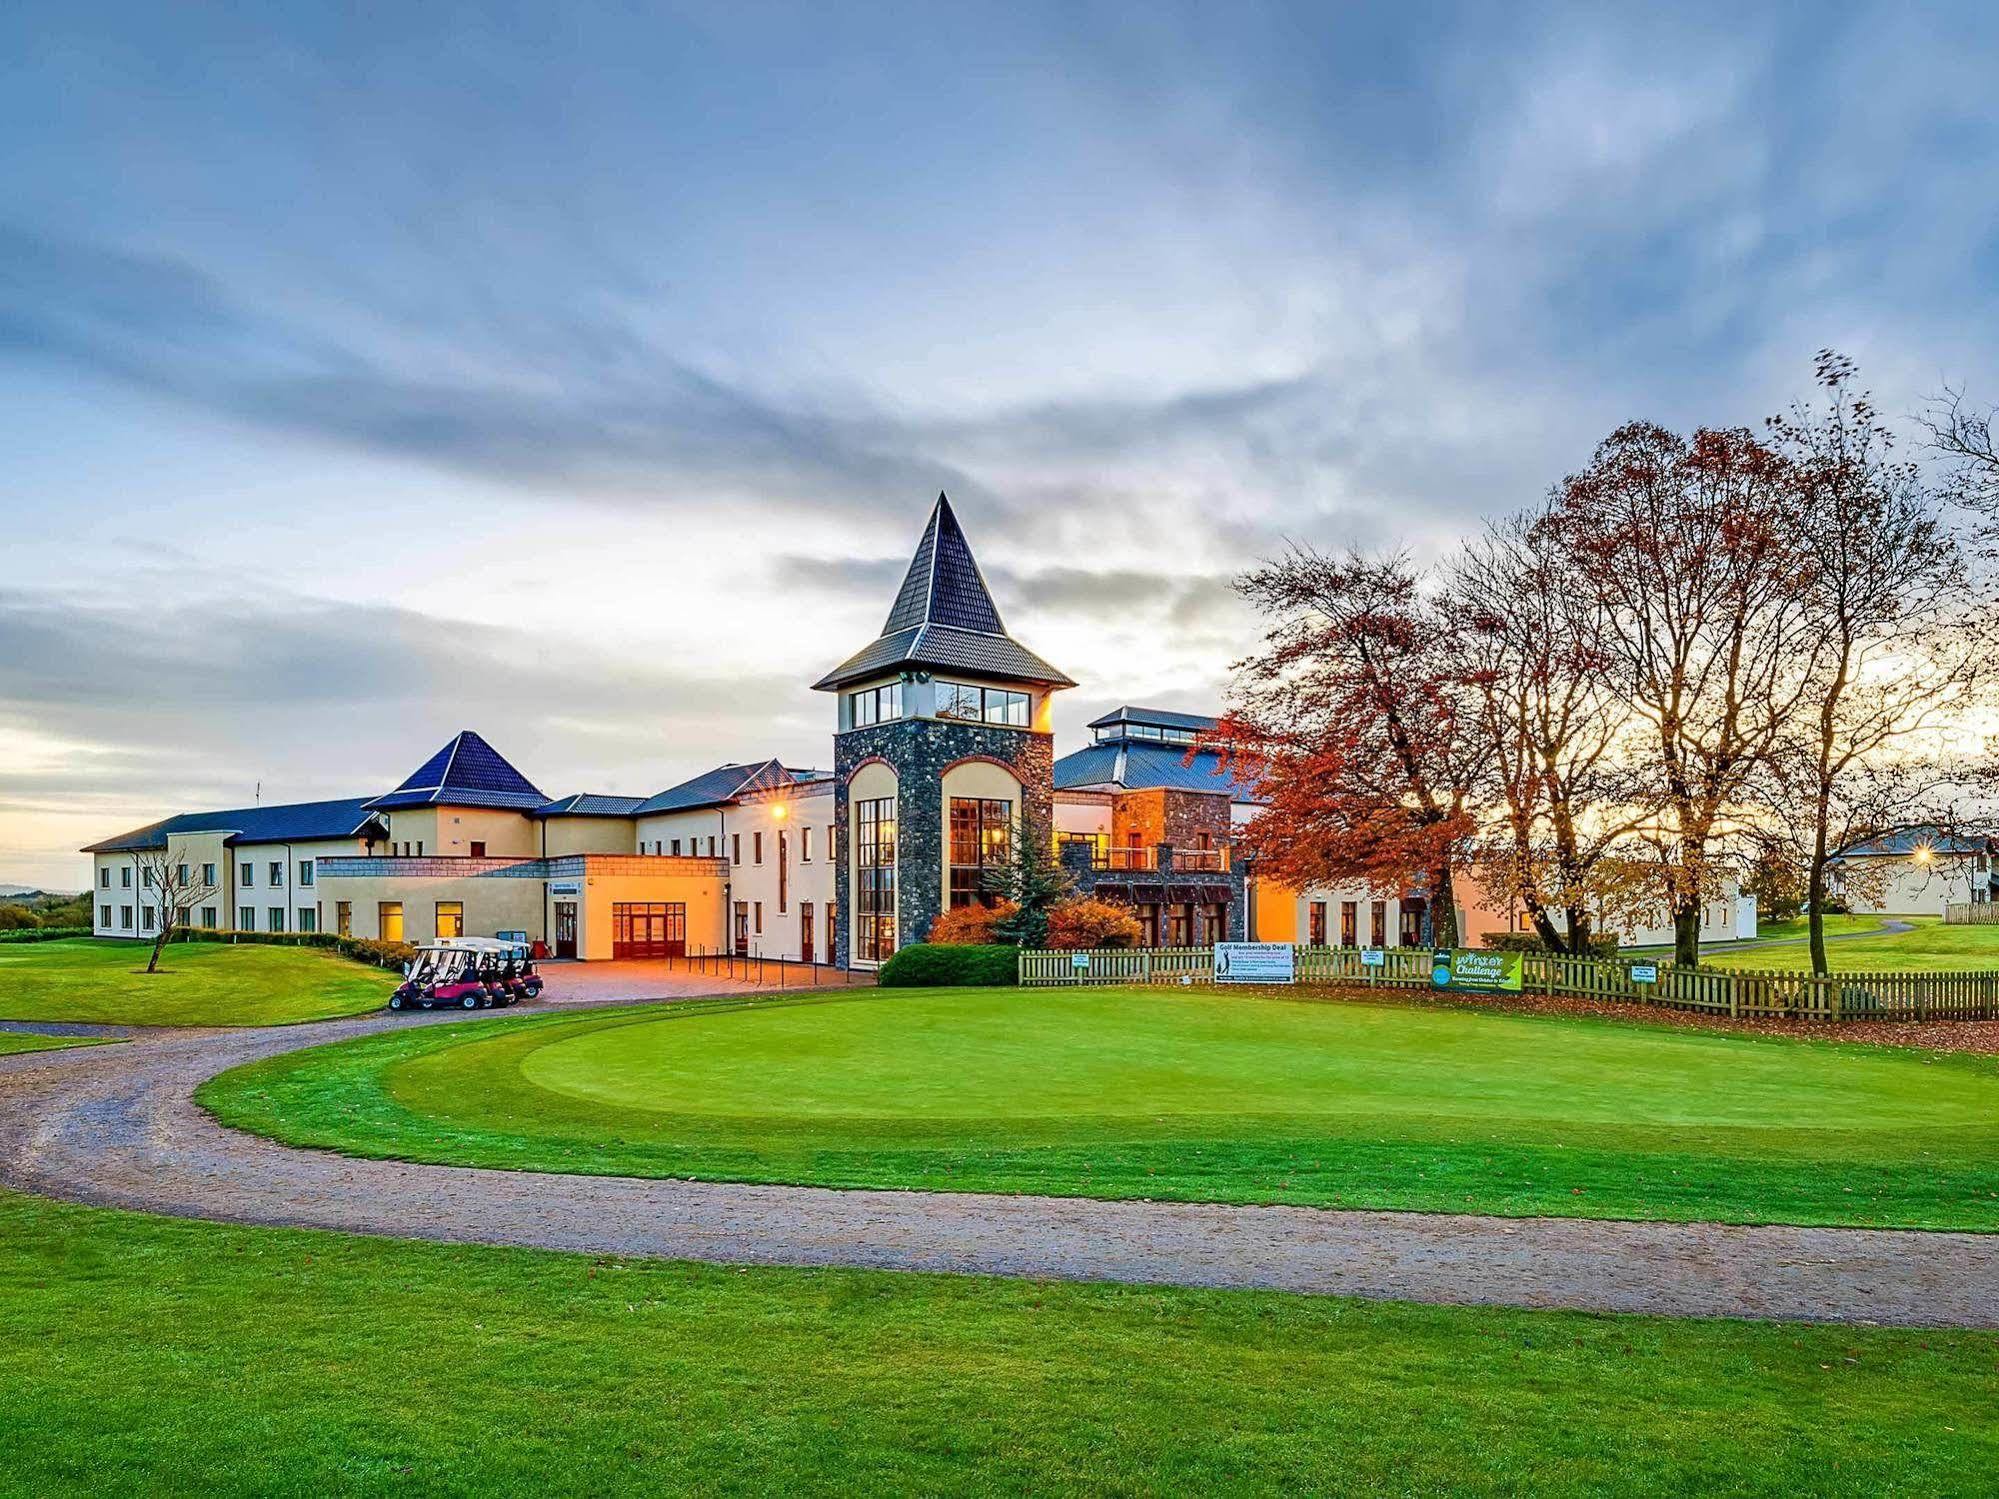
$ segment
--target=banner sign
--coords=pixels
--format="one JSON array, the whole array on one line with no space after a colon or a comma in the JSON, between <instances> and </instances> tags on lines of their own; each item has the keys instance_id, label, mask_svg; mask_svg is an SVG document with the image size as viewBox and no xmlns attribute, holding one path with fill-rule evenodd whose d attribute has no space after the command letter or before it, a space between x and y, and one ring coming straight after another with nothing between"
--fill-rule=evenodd
<instances>
[{"instance_id":1,"label":"banner sign","mask_svg":"<svg viewBox=\"0 0 1999 1499\"><path fill-rule=\"evenodd\" d=\"M1432 958L1431 981L1434 988L1459 992L1521 992L1523 985L1524 961L1520 952L1456 949L1435 951Z\"/></svg>"},{"instance_id":2,"label":"banner sign","mask_svg":"<svg viewBox=\"0 0 1999 1499\"><path fill-rule=\"evenodd\" d=\"M1629 967L1629 977L1635 983L1652 984L1658 982L1658 968L1656 964L1644 963L1635 963Z\"/></svg>"},{"instance_id":3,"label":"banner sign","mask_svg":"<svg viewBox=\"0 0 1999 1499\"><path fill-rule=\"evenodd\" d=\"M1217 943L1214 948L1214 980L1218 983L1290 984L1295 982L1294 949L1289 943Z\"/></svg>"}]
</instances>

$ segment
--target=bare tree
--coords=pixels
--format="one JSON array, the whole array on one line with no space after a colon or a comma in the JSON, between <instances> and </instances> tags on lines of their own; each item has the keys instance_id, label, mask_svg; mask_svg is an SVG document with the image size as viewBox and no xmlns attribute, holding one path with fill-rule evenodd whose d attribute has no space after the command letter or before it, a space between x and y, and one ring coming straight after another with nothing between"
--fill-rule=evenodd
<instances>
[{"instance_id":1,"label":"bare tree","mask_svg":"<svg viewBox=\"0 0 1999 1499\"><path fill-rule=\"evenodd\" d=\"M1621 427L1599 446L1589 467L1565 481L1540 528L1602 611L1602 642L1611 680L1638 722L1630 742L1642 804L1658 814L1638 835L1654 851L1674 929L1675 962L1697 964L1702 907L1717 885L1717 860L1748 848L1754 778L1769 764L1808 687L1817 650L1809 608L1812 560L1798 541L1785 460L1746 430L1699 430L1688 440L1646 422Z\"/></svg>"},{"instance_id":2,"label":"bare tree","mask_svg":"<svg viewBox=\"0 0 1999 1499\"><path fill-rule=\"evenodd\" d=\"M204 866L189 859L187 843L177 844L170 838L163 847L141 851L135 858L140 871L140 899L142 906L155 912L154 936L146 973L156 973L164 950L175 929L186 925L189 912L202 901L213 899L219 892L219 886L200 878Z\"/></svg>"},{"instance_id":3,"label":"bare tree","mask_svg":"<svg viewBox=\"0 0 1999 1499\"><path fill-rule=\"evenodd\" d=\"M1830 860L1857 838L1897 828L1948 820L1943 800L1955 780L1940 753L1944 717L1965 707L1988 669L1983 632L1973 627L1966 565L1941 504L1915 464L1894 459L1892 439L1844 356L1821 350L1815 365L1824 409L1798 408L1769 422L1774 443L1786 458L1800 541L1810 560L1806 613L1817 647L1798 721L1772 766L1773 832L1802 854L1812 971L1828 973L1824 923Z\"/></svg>"},{"instance_id":4,"label":"bare tree","mask_svg":"<svg viewBox=\"0 0 1999 1499\"><path fill-rule=\"evenodd\" d=\"M1519 901L1548 951L1587 955L1597 913L1624 902L1630 880L1642 867L1613 853L1648 814L1619 749L1630 719L1604 643L1605 610L1559 546L1543 512L1513 516L1463 552L1450 564L1444 610L1453 623L1460 669L1477 705L1479 729L1493 747L1489 798L1477 861L1485 892Z\"/></svg>"},{"instance_id":5,"label":"bare tree","mask_svg":"<svg viewBox=\"0 0 1999 1499\"><path fill-rule=\"evenodd\" d=\"M1994 424L1999 418L1999 408L1981 407L1969 402L1962 391L1948 387L1930 403L1919 418L1928 431L1932 449L1954 465L1959 488L1958 501L1991 523L1999 522L1999 447L1995 447Z\"/></svg>"}]
</instances>

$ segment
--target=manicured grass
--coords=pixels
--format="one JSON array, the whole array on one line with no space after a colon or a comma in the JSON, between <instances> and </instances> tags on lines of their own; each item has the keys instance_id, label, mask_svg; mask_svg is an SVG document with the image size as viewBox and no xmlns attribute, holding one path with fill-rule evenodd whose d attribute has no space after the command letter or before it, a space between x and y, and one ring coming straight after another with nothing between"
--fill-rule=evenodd
<instances>
[{"instance_id":1,"label":"manicured grass","mask_svg":"<svg viewBox=\"0 0 1999 1499\"><path fill-rule=\"evenodd\" d=\"M110 1038L94 1038L70 1036L54 1036L28 1033L0 1031L0 1055L18 1054L101 1044Z\"/></svg>"},{"instance_id":2,"label":"manicured grass","mask_svg":"<svg viewBox=\"0 0 1999 1499\"><path fill-rule=\"evenodd\" d=\"M169 1026L260 1026L355 1014L382 1006L396 981L392 975L321 949L177 942L167 949L159 974L144 974L148 948L135 942L83 940L0 946L0 1019L77 1021Z\"/></svg>"},{"instance_id":3,"label":"manicured grass","mask_svg":"<svg viewBox=\"0 0 1999 1499\"><path fill-rule=\"evenodd\" d=\"M1878 915L1827 914L1824 925L1828 937L1879 931L1889 918ZM1757 940L1805 940L1808 936L1808 919L1800 916L1789 920L1759 922Z\"/></svg>"},{"instance_id":4,"label":"manicured grass","mask_svg":"<svg viewBox=\"0 0 1999 1499\"><path fill-rule=\"evenodd\" d=\"M540 1170L886 1187L1576 1216L1999 1228L1999 1061L1601 1021L1361 1003L1316 1003L1210 991L953 989L693 1005L413 1029L271 1059L215 1078L198 1095L224 1122L294 1142L377 1156Z\"/></svg>"},{"instance_id":5,"label":"manicured grass","mask_svg":"<svg viewBox=\"0 0 1999 1499\"><path fill-rule=\"evenodd\" d=\"M858 1272L706 1267L194 1223L0 1196L0 1494L542 1493L1231 1492L1866 1495L1979 1489L1999 1463L1999 1336L1427 1307L1284 1296Z\"/></svg>"},{"instance_id":6,"label":"manicured grass","mask_svg":"<svg viewBox=\"0 0 1999 1499\"><path fill-rule=\"evenodd\" d=\"M1828 961L1834 972L1945 971L1975 971L1999 969L1999 926L1949 926L1933 915L1894 918L1914 924L1912 930L1846 938L1828 943ZM1802 940L1795 945L1731 952L1718 946L1703 952L1703 966L1772 971L1809 971L1809 948ZM1882 918L1844 918L1848 920L1877 921Z\"/></svg>"}]
</instances>

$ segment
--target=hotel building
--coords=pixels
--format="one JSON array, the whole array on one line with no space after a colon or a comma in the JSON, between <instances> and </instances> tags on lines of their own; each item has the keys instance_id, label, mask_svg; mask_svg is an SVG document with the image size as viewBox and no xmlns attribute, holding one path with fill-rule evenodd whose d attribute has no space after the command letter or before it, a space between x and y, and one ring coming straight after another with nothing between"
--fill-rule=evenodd
<instances>
[{"instance_id":1,"label":"hotel building","mask_svg":"<svg viewBox=\"0 0 1999 1499\"><path fill-rule=\"evenodd\" d=\"M343 800L178 815L91 845L96 936L147 938L165 916L145 877L148 854L188 867L201 891L179 918L195 928L315 932L418 942L448 936L519 934L558 957L636 959L724 951L866 969L924 935L942 910L992 899L990 880L1027 828L1046 830L1080 888L1132 905L1150 946L1250 939L1414 946L1425 939L1420 891L1385 900L1364 890L1287 891L1254 879L1237 857L1236 832L1263 810L1255 789L1195 745L1212 718L1127 706L1092 721L1090 744L1057 758L1050 705L1074 681L1010 635L950 503L940 494L879 634L813 684L834 701L830 771L789 766L776 759L732 761L645 798L586 793L550 797L476 732L462 730L392 790ZM1502 910L1466 934L1513 924Z\"/></svg>"}]
</instances>

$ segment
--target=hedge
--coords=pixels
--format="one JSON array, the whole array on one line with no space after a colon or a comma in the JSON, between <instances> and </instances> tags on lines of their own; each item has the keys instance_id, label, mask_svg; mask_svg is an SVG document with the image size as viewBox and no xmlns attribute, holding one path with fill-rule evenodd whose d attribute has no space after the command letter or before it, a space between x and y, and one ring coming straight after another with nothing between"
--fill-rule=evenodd
<instances>
[{"instance_id":1,"label":"hedge","mask_svg":"<svg viewBox=\"0 0 1999 1499\"><path fill-rule=\"evenodd\" d=\"M985 986L1015 986L1018 982L1018 949L1010 945L952 945L918 944L897 950L878 971L877 984L882 987Z\"/></svg>"},{"instance_id":2,"label":"hedge","mask_svg":"<svg viewBox=\"0 0 1999 1499\"><path fill-rule=\"evenodd\" d=\"M92 929L88 927L29 927L0 932L0 943L32 943L90 937Z\"/></svg>"},{"instance_id":3,"label":"hedge","mask_svg":"<svg viewBox=\"0 0 1999 1499\"><path fill-rule=\"evenodd\" d=\"M176 930L172 940L180 942L217 942L331 949L348 958L385 968L399 968L416 957L416 947L407 943L341 936L333 933L311 932L259 933L220 929L183 927Z\"/></svg>"}]
</instances>

